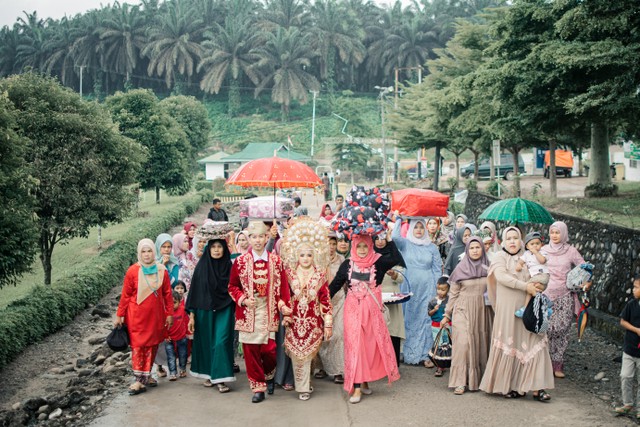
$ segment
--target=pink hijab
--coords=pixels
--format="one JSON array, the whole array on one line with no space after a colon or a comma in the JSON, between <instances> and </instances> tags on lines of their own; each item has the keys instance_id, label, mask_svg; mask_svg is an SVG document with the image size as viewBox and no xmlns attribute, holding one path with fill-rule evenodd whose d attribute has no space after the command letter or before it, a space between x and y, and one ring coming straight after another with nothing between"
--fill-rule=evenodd
<instances>
[{"instance_id":1,"label":"pink hijab","mask_svg":"<svg viewBox=\"0 0 640 427\"><path fill-rule=\"evenodd\" d=\"M184 258L182 257L186 256L186 252L182 250L182 245L184 244L184 240L188 238L189 237L185 234L181 232L181 233L174 234L173 239L172 237L173 242L173 246L172 248L175 256L179 259Z\"/></svg>"},{"instance_id":2,"label":"pink hijab","mask_svg":"<svg viewBox=\"0 0 640 427\"><path fill-rule=\"evenodd\" d=\"M371 236L358 234L359 235L353 235L352 238L351 260L361 269L369 268L382 256L374 251L374 244ZM367 246L369 250L367 254L364 258L358 256L357 251L357 247L360 242L364 242Z\"/></svg>"},{"instance_id":3,"label":"pink hijab","mask_svg":"<svg viewBox=\"0 0 640 427\"><path fill-rule=\"evenodd\" d=\"M571 247L570 243L569 245L568 229L567 225L561 221L556 221L550 226L549 231L551 231L551 229L555 229L560 232L561 238L560 243L554 243L550 241L544 248L548 255L556 256L560 256L566 254Z\"/></svg>"}]
</instances>

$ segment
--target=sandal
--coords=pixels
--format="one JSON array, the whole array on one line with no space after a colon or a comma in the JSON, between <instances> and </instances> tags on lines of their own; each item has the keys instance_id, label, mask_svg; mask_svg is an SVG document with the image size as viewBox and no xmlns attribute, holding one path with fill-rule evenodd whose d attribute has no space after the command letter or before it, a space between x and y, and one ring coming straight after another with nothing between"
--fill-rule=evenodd
<instances>
[{"instance_id":1,"label":"sandal","mask_svg":"<svg viewBox=\"0 0 640 427\"><path fill-rule=\"evenodd\" d=\"M168 381L175 381L177 380L177 376L173 374L171 374L168 379L170 380Z\"/></svg>"},{"instance_id":2,"label":"sandal","mask_svg":"<svg viewBox=\"0 0 640 427\"><path fill-rule=\"evenodd\" d=\"M554 377L557 378L561 378L559 379L565 378L565 375L563 371L554 371Z\"/></svg>"},{"instance_id":3,"label":"sandal","mask_svg":"<svg viewBox=\"0 0 640 427\"><path fill-rule=\"evenodd\" d=\"M631 413L633 411L634 407L633 405L625 405L623 406L614 408L614 412L618 415L627 415Z\"/></svg>"},{"instance_id":4,"label":"sandal","mask_svg":"<svg viewBox=\"0 0 640 427\"><path fill-rule=\"evenodd\" d=\"M290 384L285 384L281 387L286 391L293 391L295 389L294 385Z\"/></svg>"},{"instance_id":5,"label":"sandal","mask_svg":"<svg viewBox=\"0 0 640 427\"><path fill-rule=\"evenodd\" d=\"M143 387L135 388L129 388L128 393L131 396L137 395L143 393L147 391L146 387L142 386Z\"/></svg>"},{"instance_id":6,"label":"sandal","mask_svg":"<svg viewBox=\"0 0 640 427\"><path fill-rule=\"evenodd\" d=\"M544 390L539 390L537 396L535 393L533 396L534 400L536 400L542 402L549 402L547 401L551 400L551 396Z\"/></svg>"},{"instance_id":7,"label":"sandal","mask_svg":"<svg viewBox=\"0 0 640 427\"><path fill-rule=\"evenodd\" d=\"M230 391L230 388L223 383L218 383L220 384L217 384L218 391L221 393L226 393Z\"/></svg>"},{"instance_id":8,"label":"sandal","mask_svg":"<svg viewBox=\"0 0 640 427\"><path fill-rule=\"evenodd\" d=\"M430 360L425 360L423 363L425 368L431 369L435 367L434 363Z\"/></svg>"},{"instance_id":9,"label":"sandal","mask_svg":"<svg viewBox=\"0 0 640 427\"><path fill-rule=\"evenodd\" d=\"M318 379L322 379L328 376L328 375L324 370L320 369L317 373L314 374L314 378Z\"/></svg>"},{"instance_id":10,"label":"sandal","mask_svg":"<svg viewBox=\"0 0 640 427\"><path fill-rule=\"evenodd\" d=\"M179 376L179 378L186 378L187 376L187 375L186 371L180 371Z\"/></svg>"},{"instance_id":11,"label":"sandal","mask_svg":"<svg viewBox=\"0 0 640 427\"><path fill-rule=\"evenodd\" d=\"M462 395L464 394L466 389L465 386L457 386L456 388L455 386L454 393L456 395Z\"/></svg>"},{"instance_id":12,"label":"sandal","mask_svg":"<svg viewBox=\"0 0 640 427\"><path fill-rule=\"evenodd\" d=\"M158 377L163 378L167 376L167 374L163 367L159 365L157 371L157 373Z\"/></svg>"},{"instance_id":13,"label":"sandal","mask_svg":"<svg viewBox=\"0 0 640 427\"><path fill-rule=\"evenodd\" d=\"M203 386L206 387L213 387L213 385L209 379L208 378L205 382L204 380Z\"/></svg>"},{"instance_id":14,"label":"sandal","mask_svg":"<svg viewBox=\"0 0 640 427\"><path fill-rule=\"evenodd\" d=\"M148 383L147 381L147 386L152 387L157 387L158 385L158 384L157 380L153 379L154 378L149 378Z\"/></svg>"},{"instance_id":15,"label":"sandal","mask_svg":"<svg viewBox=\"0 0 640 427\"><path fill-rule=\"evenodd\" d=\"M342 384L344 383L344 379L342 375L338 375L334 376L334 383L337 384Z\"/></svg>"},{"instance_id":16,"label":"sandal","mask_svg":"<svg viewBox=\"0 0 640 427\"><path fill-rule=\"evenodd\" d=\"M513 390L508 393L504 395L505 398L514 399L525 397L527 393L526 392L522 394L521 394L514 390ZM535 399L535 396L534 397Z\"/></svg>"},{"instance_id":17,"label":"sandal","mask_svg":"<svg viewBox=\"0 0 640 427\"><path fill-rule=\"evenodd\" d=\"M300 400L305 401L309 400L311 396L311 394L309 393L300 393L299 398Z\"/></svg>"},{"instance_id":18,"label":"sandal","mask_svg":"<svg viewBox=\"0 0 640 427\"><path fill-rule=\"evenodd\" d=\"M442 377L444 373L444 370L440 368L437 368L434 375L436 377Z\"/></svg>"}]
</instances>

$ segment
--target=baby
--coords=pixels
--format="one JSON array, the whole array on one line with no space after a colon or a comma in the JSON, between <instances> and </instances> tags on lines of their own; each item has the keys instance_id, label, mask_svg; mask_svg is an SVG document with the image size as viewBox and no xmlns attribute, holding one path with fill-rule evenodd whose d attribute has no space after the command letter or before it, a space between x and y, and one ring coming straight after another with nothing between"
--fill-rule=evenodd
<instances>
[{"instance_id":1,"label":"baby","mask_svg":"<svg viewBox=\"0 0 640 427\"><path fill-rule=\"evenodd\" d=\"M548 284L550 275L546 265L548 255L543 251L541 251L542 243L542 238L539 232L531 232L526 235L524 240L526 250L520 258L516 267L516 271L520 272L526 266L531 276L530 283L539 283L545 286ZM521 318L531 296L527 295L525 305L516 311L515 315Z\"/></svg>"}]
</instances>

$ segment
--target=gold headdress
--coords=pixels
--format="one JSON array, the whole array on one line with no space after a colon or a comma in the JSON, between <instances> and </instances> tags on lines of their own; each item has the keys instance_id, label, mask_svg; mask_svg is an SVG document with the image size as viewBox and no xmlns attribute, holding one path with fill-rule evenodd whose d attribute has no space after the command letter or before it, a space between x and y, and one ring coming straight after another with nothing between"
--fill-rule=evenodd
<instances>
[{"instance_id":1,"label":"gold headdress","mask_svg":"<svg viewBox=\"0 0 640 427\"><path fill-rule=\"evenodd\" d=\"M289 268L296 268L298 261L298 254L301 249L309 248L313 250L315 267L324 272L328 266L329 259L328 254L328 230L318 222L308 217L300 217L295 219L285 232L281 248L282 259Z\"/></svg>"}]
</instances>

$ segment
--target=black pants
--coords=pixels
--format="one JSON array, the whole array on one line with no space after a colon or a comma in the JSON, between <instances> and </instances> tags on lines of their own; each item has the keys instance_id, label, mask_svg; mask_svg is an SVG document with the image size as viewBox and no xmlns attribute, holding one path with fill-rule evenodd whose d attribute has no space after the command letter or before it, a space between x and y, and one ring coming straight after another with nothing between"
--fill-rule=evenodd
<instances>
[{"instance_id":1,"label":"black pants","mask_svg":"<svg viewBox=\"0 0 640 427\"><path fill-rule=\"evenodd\" d=\"M398 367L400 366L400 352L401 342L402 338L400 337L395 336L391 336L391 339Z\"/></svg>"}]
</instances>

